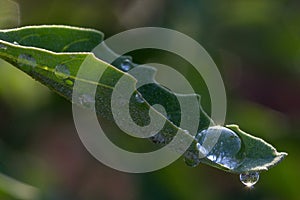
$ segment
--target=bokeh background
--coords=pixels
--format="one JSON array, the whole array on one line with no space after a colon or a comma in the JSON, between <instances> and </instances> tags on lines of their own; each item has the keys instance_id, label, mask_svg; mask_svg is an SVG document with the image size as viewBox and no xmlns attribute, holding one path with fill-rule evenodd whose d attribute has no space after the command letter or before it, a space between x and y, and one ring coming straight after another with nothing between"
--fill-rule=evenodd
<instances>
[{"instance_id":1,"label":"bokeh background","mask_svg":"<svg viewBox=\"0 0 300 200\"><path fill-rule=\"evenodd\" d=\"M249 190L240 183L238 176L226 173L201 164L194 168L189 167L180 159L162 170L145 174L129 174L116 171L103 165L92 157L83 146L74 127L71 109L71 104L3 61L0 62L0 199L31 199L36 193L36 187L44 199L103 200L168 199L176 200L187 199L262 199L268 200L299 199L300 194L299 185L300 176L299 169L300 136L299 132L300 110L300 6L299 0L200 0L196 1L162 0L61 0L16 0L20 10L20 17L14 6L7 6L8 0L0 0L2 13L0 17L1 28L11 28L19 26L43 24L62 24L94 28L104 32L107 37L131 28L146 26L158 26L177 30L188 35L200 43L209 53L221 71L226 88L228 101L227 124L236 123L244 130L264 139L272 144L280 151L285 151L290 154L281 164L262 174L254 189ZM204 108L209 111L209 97L193 75L185 65L173 58L164 59L163 52L152 52L147 53L136 53L133 59L137 62L155 61L177 66L192 83L202 96Z\"/></svg>"}]
</instances>

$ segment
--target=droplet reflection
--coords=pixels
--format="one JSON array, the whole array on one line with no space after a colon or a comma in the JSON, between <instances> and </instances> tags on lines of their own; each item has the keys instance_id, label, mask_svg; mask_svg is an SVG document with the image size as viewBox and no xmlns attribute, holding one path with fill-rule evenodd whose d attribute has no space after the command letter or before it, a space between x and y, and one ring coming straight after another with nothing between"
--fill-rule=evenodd
<instances>
[{"instance_id":1,"label":"droplet reflection","mask_svg":"<svg viewBox=\"0 0 300 200\"><path fill-rule=\"evenodd\" d=\"M231 130L227 128L219 126L214 126L200 132L196 137L198 141L199 145L197 147L199 151L199 158L203 158L206 154L206 158L210 160L215 163L219 164L229 169L233 169L239 166L241 160L237 156L239 151L241 147L241 141L237 134Z\"/></svg>"},{"instance_id":2,"label":"droplet reflection","mask_svg":"<svg viewBox=\"0 0 300 200\"><path fill-rule=\"evenodd\" d=\"M131 61L129 59L125 59L121 64L121 69L126 72L128 72L131 68Z\"/></svg>"},{"instance_id":3,"label":"droplet reflection","mask_svg":"<svg viewBox=\"0 0 300 200\"><path fill-rule=\"evenodd\" d=\"M70 72L68 68L65 64L60 64L55 67L55 71L54 72L56 77L60 79L65 79L69 78L70 74Z\"/></svg>"},{"instance_id":4,"label":"droplet reflection","mask_svg":"<svg viewBox=\"0 0 300 200\"><path fill-rule=\"evenodd\" d=\"M135 96L136 101L139 103L144 103L144 101L143 97L139 94L137 93Z\"/></svg>"},{"instance_id":5,"label":"droplet reflection","mask_svg":"<svg viewBox=\"0 0 300 200\"><path fill-rule=\"evenodd\" d=\"M30 55L26 54L20 54L18 57L18 65L21 67L25 67L27 69L28 67L28 71L31 67L31 69L36 67L37 63L35 59Z\"/></svg>"},{"instance_id":6,"label":"droplet reflection","mask_svg":"<svg viewBox=\"0 0 300 200\"><path fill-rule=\"evenodd\" d=\"M259 172L253 171L249 172L246 172L239 175L240 181L245 185L250 188L252 187L258 182L259 178Z\"/></svg>"}]
</instances>

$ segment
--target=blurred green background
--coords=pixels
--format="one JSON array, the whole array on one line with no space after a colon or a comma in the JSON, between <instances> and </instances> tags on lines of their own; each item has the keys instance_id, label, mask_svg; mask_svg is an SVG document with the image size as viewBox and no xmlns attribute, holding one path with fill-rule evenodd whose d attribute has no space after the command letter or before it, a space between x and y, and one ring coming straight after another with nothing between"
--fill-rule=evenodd
<instances>
[{"instance_id":1,"label":"blurred green background","mask_svg":"<svg viewBox=\"0 0 300 200\"><path fill-rule=\"evenodd\" d=\"M19 0L20 16L20 24L15 9L8 6L7 12L1 15L2 28L10 28L18 26L45 24L63 24L94 28L104 32L107 37L131 28L146 26L155 26L173 29L188 35L200 43L209 52L221 72L226 88L228 105L227 124L236 123L244 130L264 139L272 144L280 151L285 151L290 154L283 162L268 172L262 173L259 181L254 189L249 190L241 184L237 175L228 174L201 164L195 168L190 168L180 159L171 165L161 170L145 174L129 174L116 171L103 165L91 156L80 141L73 123L71 108L71 104L3 61L0 61L0 171L13 179L0 175L0 199L31 199L36 190L15 180L37 187L45 199L101 200L168 199L176 200L189 199L299 199L300 193L299 187L300 174L298 170L300 163L298 156L300 149L299 125L300 111L300 0L200 0L196 1L162 0L134 0L130 1L112 0L49 0L45 1L35 0ZM143 53L137 53L133 59L138 62L153 60L159 62L159 53ZM197 85L197 80L184 64L178 66L179 60L177 65L191 81L197 90L201 91L201 84ZM209 96L204 92L199 92L202 96L205 109L209 110ZM175 59L167 59L166 63L176 65ZM1 3L2 11L5 4Z\"/></svg>"}]
</instances>

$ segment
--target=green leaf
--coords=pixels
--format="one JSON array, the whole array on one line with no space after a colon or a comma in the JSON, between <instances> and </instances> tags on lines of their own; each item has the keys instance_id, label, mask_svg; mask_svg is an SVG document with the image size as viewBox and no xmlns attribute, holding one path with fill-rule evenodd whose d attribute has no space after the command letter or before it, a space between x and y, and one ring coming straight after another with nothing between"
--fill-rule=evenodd
<instances>
[{"instance_id":1,"label":"green leaf","mask_svg":"<svg viewBox=\"0 0 300 200\"><path fill-rule=\"evenodd\" d=\"M102 41L104 36L101 32L91 29L87 29L65 26L41 25L43 26L29 26L16 29L0 30L0 39L7 42L12 43L18 44L22 46L27 46L39 48L44 49L55 52L90 52L94 48Z\"/></svg>"},{"instance_id":2,"label":"green leaf","mask_svg":"<svg viewBox=\"0 0 300 200\"><path fill-rule=\"evenodd\" d=\"M178 101L179 97L188 100L199 96L194 94L188 95L178 95L161 86L153 80L153 82L137 89L135 88L139 79L123 71L121 65L124 60L128 63L128 57L121 56L111 65L95 57L91 52L103 39L103 34L95 30L61 26L36 26L0 31L0 57L34 78L68 100L72 102L73 85L75 81L87 86L97 86L95 99L92 99L86 86L76 91L77 98L73 103L89 109L94 109L88 105L94 101L97 115L114 121L111 108L111 100L114 89L122 77L125 81L121 87L131 87L135 90L130 102L130 113L134 122L143 127L150 123L149 113L165 123L157 135L151 138L154 142L165 144L170 142L178 131L184 142L193 141L184 155L187 165L195 166L201 162L232 173L241 173L251 171L259 171L266 170L280 162L287 155L283 153L278 153L273 147L262 140L245 133L240 130L235 126L222 127L216 126L203 110L199 107L199 125L198 130L190 130L184 131L185 127L179 127L182 113ZM94 80L83 77L78 77L78 70L81 65L89 65L88 73L92 75L99 71L103 72L100 80ZM151 67L142 67L149 80L154 78L156 70ZM153 104L161 104L165 109L166 113L154 108ZM122 107L122 97L120 97L116 105L117 109ZM171 147L176 151L181 153L180 145ZM130 68L140 67L129 60ZM205 145L207 141L214 145L209 148Z\"/></svg>"},{"instance_id":3,"label":"green leaf","mask_svg":"<svg viewBox=\"0 0 300 200\"><path fill-rule=\"evenodd\" d=\"M234 172L239 173L241 173L247 171L260 171L267 170L282 161L287 155L287 153L281 152L277 152L277 150L272 146L263 140L246 133L244 131L240 130L238 126L236 125L227 125L226 127L230 128L231 130L235 131L241 139L242 143L242 153L244 157L242 163L238 168L234 169Z\"/></svg>"}]
</instances>

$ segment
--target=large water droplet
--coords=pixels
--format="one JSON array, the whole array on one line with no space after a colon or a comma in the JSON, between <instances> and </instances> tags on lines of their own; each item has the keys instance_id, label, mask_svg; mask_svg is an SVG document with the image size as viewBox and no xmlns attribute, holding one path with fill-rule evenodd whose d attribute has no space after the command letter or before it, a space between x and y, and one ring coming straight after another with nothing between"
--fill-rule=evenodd
<instances>
[{"instance_id":1,"label":"large water droplet","mask_svg":"<svg viewBox=\"0 0 300 200\"><path fill-rule=\"evenodd\" d=\"M206 158L229 169L233 169L239 166L241 162L240 157L239 159L238 153L241 148L241 141L239 137L231 130L227 128L219 126L214 126L202 131L195 137L199 144L197 147L199 151L199 157L201 153L203 158L206 154Z\"/></svg>"},{"instance_id":2,"label":"large water droplet","mask_svg":"<svg viewBox=\"0 0 300 200\"><path fill-rule=\"evenodd\" d=\"M136 101L139 103L144 103L144 101L143 97L139 94L137 93L135 96Z\"/></svg>"},{"instance_id":3,"label":"large water droplet","mask_svg":"<svg viewBox=\"0 0 300 200\"><path fill-rule=\"evenodd\" d=\"M129 59L125 59L121 64L120 66L123 71L128 72L131 68L131 61Z\"/></svg>"},{"instance_id":4,"label":"large water droplet","mask_svg":"<svg viewBox=\"0 0 300 200\"><path fill-rule=\"evenodd\" d=\"M19 43L15 41L14 40L13 44L18 45L19 45Z\"/></svg>"},{"instance_id":5,"label":"large water droplet","mask_svg":"<svg viewBox=\"0 0 300 200\"><path fill-rule=\"evenodd\" d=\"M69 78L70 74L69 68L64 64L60 64L56 66L54 72L56 77L60 79L65 79Z\"/></svg>"},{"instance_id":6,"label":"large water droplet","mask_svg":"<svg viewBox=\"0 0 300 200\"><path fill-rule=\"evenodd\" d=\"M4 50L8 49L6 48L8 47L2 44L0 44L0 49Z\"/></svg>"},{"instance_id":7,"label":"large water droplet","mask_svg":"<svg viewBox=\"0 0 300 200\"><path fill-rule=\"evenodd\" d=\"M240 181L245 185L248 187L252 187L253 186L258 182L259 178L259 172L253 171L249 172L246 172L239 175Z\"/></svg>"},{"instance_id":8,"label":"large water droplet","mask_svg":"<svg viewBox=\"0 0 300 200\"><path fill-rule=\"evenodd\" d=\"M26 66L31 68L35 68L37 64L36 60L30 55L26 54L20 54L18 57L18 63L20 67L26 67Z\"/></svg>"}]
</instances>

